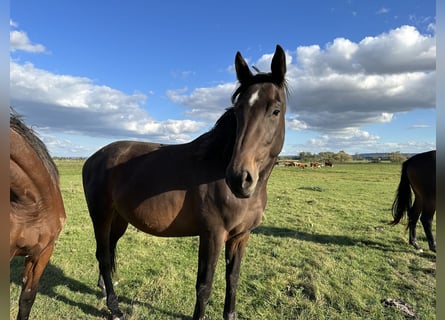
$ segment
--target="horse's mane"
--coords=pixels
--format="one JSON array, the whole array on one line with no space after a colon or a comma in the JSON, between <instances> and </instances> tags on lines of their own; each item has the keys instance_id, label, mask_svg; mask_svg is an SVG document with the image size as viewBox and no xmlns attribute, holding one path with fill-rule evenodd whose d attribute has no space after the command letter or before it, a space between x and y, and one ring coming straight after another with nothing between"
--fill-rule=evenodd
<instances>
[{"instance_id":1,"label":"horse's mane","mask_svg":"<svg viewBox=\"0 0 445 320\"><path fill-rule=\"evenodd\" d=\"M30 145L35 151L52 177L58 182L59 176L58 170L49 153L45 145L37 136L33 130L25 125L23 121L21 116L10 106L10 128L16 132L24 138Z\"/></svg>"},{"instance_id":2,"label":"horse's mane","mask_svg":"<svg viewBox=\"0 0 445 320\"><path fill-rule=\"evenodd\" d=\"M199 146L197 156L202 159L218 158L223 160L229 162L231 158L235 141L236 131L237 126L236 122L235 111L233 107L229 107L225 112L216 122L213 128L196 139L195 141L199 141Z\"/></svg>"}]
</instances>

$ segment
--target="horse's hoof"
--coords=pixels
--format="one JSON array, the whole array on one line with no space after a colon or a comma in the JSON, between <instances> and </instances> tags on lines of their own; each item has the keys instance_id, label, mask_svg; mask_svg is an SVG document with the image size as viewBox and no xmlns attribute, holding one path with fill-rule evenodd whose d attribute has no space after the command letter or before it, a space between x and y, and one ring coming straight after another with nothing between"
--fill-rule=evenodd
<instances>
[{"instance_id":1,"label":"horse's hoof","mask_svg":"<svg viewBox=\"0 0 445 320\"><path fill-rule=\"evenodd\" d=\"M236 312L232 312L232 313L225 314L224 316L224 320L235 320L236 318Z\"/></svg>"},{"instance_id":2,"label":"horse's hoof","mask_svg":"<svg viewBox=\"0 0 445 320\"><path fill-rule=\"evenodd\" d=\"M424 252L423 251L422 249L416 241L414 241L410 242L410 243L414 248L420 252Z\"/></svg>"},{"instance_id":3,"label":"horse's hoof","mask_svg":"<svg viewBox=\"0 0 445 320\"><path fill-rule=\"evenodd\" d=\"M124 317L122 313L118 314L115 314L111 315L111 320L124 320Z\"/></svg>"}]
</instances>

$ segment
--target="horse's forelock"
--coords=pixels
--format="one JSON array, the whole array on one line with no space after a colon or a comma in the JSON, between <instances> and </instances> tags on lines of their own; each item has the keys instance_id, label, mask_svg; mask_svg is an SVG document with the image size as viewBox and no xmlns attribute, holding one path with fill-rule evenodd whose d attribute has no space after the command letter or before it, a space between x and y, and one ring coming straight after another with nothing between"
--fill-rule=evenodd
<instances>
[{"instance_id":1,"label":"horse's forelock","mask_svg":"<svg viewBox=\"0 0 445 320\"><path fill-rule=\"evenodd\" d=\"M236 102L238 97L243 93L251 86L255 84L264 83L273 83L277 85L278 87L282 88L286 91L286 95L288 93L288 89L287 85L286 80L282 81L283 82L278 83L271 73L259 73L255 75L249 80L239 84L239 85L233 94L231 98L231 99L233 106Z\"/></svg>"}]
</instances>

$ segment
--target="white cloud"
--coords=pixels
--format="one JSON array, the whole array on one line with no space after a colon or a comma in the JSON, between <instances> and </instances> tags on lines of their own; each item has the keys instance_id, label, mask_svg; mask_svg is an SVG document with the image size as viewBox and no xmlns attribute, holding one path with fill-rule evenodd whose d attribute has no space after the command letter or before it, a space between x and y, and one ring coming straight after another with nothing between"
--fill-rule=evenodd
<instances>
[{"instance_id":1,"label":"white cloud","mask_svg":"<svg viewBox=\"0 0 445 320\"><path fill-rule=\"evenodd\" d=\"M343 150L348 153L355 153L355 150L359 149L360 151L365 150L375 150L375 148L379 143L380 137L365 131L355 128L344 128L320 134L314 137L303 140L298 143L294 143L286 144L285 147L287 154L298 154L303 151L315 153L330 151L336 152Z\"/></svg>"},{"instance_id":2,"label":"white cloud","mask_svg":"<svg viewBox=\"0 0 445 320\"><path fill-rule=\"evenodd\" d=\"M10 32L10 50L13 52L17 50L25 51L27 52L40 53L45 52L45 48L43 45L39 44L33 44L28 37L28 36L25 32L21 31L14 30Z\"/></svg>"},{"instance_id":3,"label":"white cloud","mask_svg":"<svg viewBox=\"0 0 445 320\"><path fill-rule=\"evenodd\" d=\"M357 61L367 73L377 73L381 74L388 73L401 73L421 71L435 71L436 45L435 37L420 34L416 27L406 25L375 37L367 37L359 43L360 49L357 53Z\"/></svg>"},{"instance_id":4,"label":"white cloud","mask_svg":"<svg viewBox=\"0 0 445 320\"><path fill-rule=\"evenodd\" d=\"M291 117L287 119L286 120L286 128L296 131L300 131L308 128L307 124L303 121L297 118L297 116L293 117Z\"/></svg>"},{"instance_id":5,"label":"white cloud","mask_svg":"<svg viewBox=\"0 0 445 320\"><path fill-rule=\"evenodd\" d=\"M422 129L431 128L431 126L429 125L418 124L410 126L410 129Z\"/></svg>"},{"instance_id":6,"label":"white cloud","mask_svg":"<svg viewBox=\"0 0 445 320\"><path fill-rule=\"evenodd\" d=\"M390 9L385 7L380 8L376 13L379 14L385 14L390 12Z\"/></svg>"},{"instance_id":7,"label":"white cloud","mask_svg":"<svg viewBox=\"0 0 445 320\"><path fill-rule=\"evenodd\" d=\"M110 87L96 84L88 78L54 74L50 72L40 69L29 63L22 65L10 61L10 89L12 105L19 110L26 110L26 115L41 127L48 127L60 132L85 134L93 136L112 136L118 138L130 137L155 139L164 142L181 142L189 139L188 134L196 133L203 127L203 123L191 120L174 120L158 121L150 117L142 107L146 99L145 95L138 93L129 95Z\"/></svg>"},{"instance_id":8,"label":"white cloud","mask_svg":"<svg viewBox=\"0 0 445 320\"><path fill-rule=\"evenodd\" d=\"M232 83L220 84L215 87L205 88L196 88L190 93L188 93L188 89L184 88L176 90L171 90L167 92L167 96L175 103L188 107L190 109L185 113L189 116L197 117L211 121L214 121L220 117L226 107L230 107L231 103L231 96L236 87L236 82Z\"/></svg>"},{"instance_id":9,"label":"white cloud","mask_svg":"<svg viewBox=\"0 0 445 320\"><path fill-rule=\"evenodd\" d=\"M427 27L427 29L429 32L436 33L436 24L434 23L429 23Z\"/></svg>"},{"instance_id":10,"label":"white cloud","mask_svg":"<svg viewBox=\"0 0 445 320\"><path fill-rule=\"evenodd\" d=\"M381 141L382 137L364 130L357 128L343 128L345 129L334 130L316 135L317 136L304 140L295 139L300 143L291 142L285 144L286 154L291 155L299 154L301 151L316 153L327 151L336 152L343 150L350 154L361 153L384 152L392 152L397 151L417 153L435 149L436 147L435 141L427 141L420 139L415 141L411 140L398 142L392 141L387 141L389 137L386 137L385 141ZM425 128L426 127L416 127L412 129Z\"/></svg>"},{"instance_id":11,"label":"white cloud","mask_svg":"<svg viewBox=\"0 0 445 320\"><path fill-rule=\"evenodd\" d=\"M18 50L27 52L36 53L43 53L47 51L44 46L40 44L36 44L32 43L28 36L26 32L19 30L10 30L10 52L18 51ZM10 19L10 27L17 28L18 26L17 22Z\"/></svg>"}]
</instances>

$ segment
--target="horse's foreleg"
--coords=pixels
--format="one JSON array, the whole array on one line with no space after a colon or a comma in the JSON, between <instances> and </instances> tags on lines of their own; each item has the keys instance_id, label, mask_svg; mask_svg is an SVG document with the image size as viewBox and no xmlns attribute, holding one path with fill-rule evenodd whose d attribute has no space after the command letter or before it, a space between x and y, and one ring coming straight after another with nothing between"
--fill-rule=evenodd
<instances>
[{"instance_id":1,"label":"horse's foreleg","mask_svg":"<svg viewBox=\"0 0 445 320\"><path fill-rule=\"evenodd\" d=\"M236 237L231 239L226 242L225 254L226 266L226 292L224 310L224 320L234 320L236 317L235 307L236 301L236 292L238 284L241 262L246 246L247 242L249 238L250 232L246 232Z\"/></svg>"},{"instance_id":2,"label":"horse's foreleg","mask_svg":"<svg viewBox=\"0 0 445 320\"><path fill-rule=\"evenodd\" d=\"M209 234L207 235L201 235L199 242L199 252L198 271L196 285L196 302L193 316L193 320L204 319L206 305L210 296L214 273L224 240L222 234Z\"/></svg>"},{"instance_id":3,"label":"horse's foreleg","mask_svg":"<svg viewBox=\"0 0 445 320\"><path fill-rule=\"evenodd\" d=\"M46 266L49 261L53 251L55 245L51 245L40 253L39 257L27 256L25 259L25 266L23 274L23 282L22 289L19 300L19 311L16 319L24 320L22 319L28 319L30 314L31 308L35 300L39 281L42 274Z\"/></svg>"},{"instance_id":4,"label":"horse's foreleg","mask_svg":"<svg viewBox=\"0 0 445 320\"><path fill-rule=\"evenodd\" d=\"M421 206L417 198L416 198L413 204L408 213L408 217L409 239L409 243L414 246L415 250L421 250L421 248L417 242L416 235L416 226L420 216L421 210Z\"/></svg>"},{"instance_id":5,"label":"horse's foreleg","mask_svg":"<svg viewBox=\"0 0 445 320\"><path fill-rule=\"evenodd\" d=\"M429 207L424 207L422 214L420 219L423 226L426 237L428 241L429 247L433 252L436 252L436 243L432 230L432 222L435 210L435 206L431 206Z\"/></svg>"}]
</instances>

